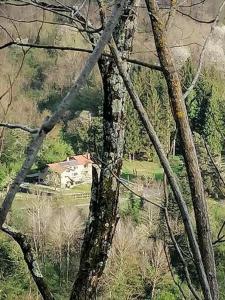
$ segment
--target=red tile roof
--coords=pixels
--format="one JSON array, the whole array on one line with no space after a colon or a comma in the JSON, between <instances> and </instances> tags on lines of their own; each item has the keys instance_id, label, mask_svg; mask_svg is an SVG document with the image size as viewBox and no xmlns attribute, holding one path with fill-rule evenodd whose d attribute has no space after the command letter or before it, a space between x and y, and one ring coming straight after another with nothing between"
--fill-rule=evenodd
<instances>
[{"instance_id":1,"label":"red tile roof","mask_svg":"<svg viewBox=\"0 0 225 300\"><path fill-rule=\"evenodd\" d=\"M50 168L48 169L52 170L52 171L60 174L62 173L68 169L72 167L74 167L78 165L84 165L92 163L94 163L84 155L75 155L77 156L72 156L68 159L70 160L54 163L46 165Z\"/></svg>"},{"instance_id":2,"label":"red tile roof","mask_svg":"<svg viewBox=\"0 0 225 300\"><path fill-rule=\"evenodd\" d=\"M78 165L83 165L91 163L94 163L85 155L75 155L77 156L72 156L71 155L70 160L74 160L76 161Z\"/></svg>"}]
</instances>

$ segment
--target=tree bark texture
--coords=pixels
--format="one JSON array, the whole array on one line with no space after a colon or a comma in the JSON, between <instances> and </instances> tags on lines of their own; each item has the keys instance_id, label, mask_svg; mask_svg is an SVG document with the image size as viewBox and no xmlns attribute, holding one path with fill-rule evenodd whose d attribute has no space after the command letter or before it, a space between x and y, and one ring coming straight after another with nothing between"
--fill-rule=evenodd
<instances>
[{"instance_id":1,"label":"tree bark texture","mask_svg":"<svg viewBox=\"0 0 225 300\"><path fill-rule=\"evenodd\" d=\"M183 154L188 175L194 210L197 230L198 240L203 262L211 291L212 299L218 300L218 287L216 275L216 269L209 221L203 183L200 170L193 138L187 114L186 106L183 98L181 84L178 73L175 66L170 49L167 44L165 26L158 6L156 0L145 0L150 18L157 51L163 73L167 83L173 114L179 133L182 146Z\"/></svg>"},{"instance_id":2,"label":"tree bark texture","mask_svg":"<svg viewBox=\"0 0 225 300\"><path fill-rule=\"evenodd\" d=\"M92 195L91 199L90 210L82 247L80 265L79 269L70 299L96 299L96 291L98 282L103 272L108 256L118 219L119 181L112 175L115 174L119 177L121 172L124 143L124 138L125 118L124 114L125 108L125 101L127 96L123 81L113 60L106 58L101 58L98 63L102 79L104 92L103 111L103 149L101 170L98 177L97 169L93 168L93 172ZM128 1L127 5L121 18L113 34L119 49L123 53L123 57L128 57L131 50L135 26L136 15L134 10L132 10L135 1ZM126 68L128 71L128 66L126 62Z\"/></svg>"}]
</instances>

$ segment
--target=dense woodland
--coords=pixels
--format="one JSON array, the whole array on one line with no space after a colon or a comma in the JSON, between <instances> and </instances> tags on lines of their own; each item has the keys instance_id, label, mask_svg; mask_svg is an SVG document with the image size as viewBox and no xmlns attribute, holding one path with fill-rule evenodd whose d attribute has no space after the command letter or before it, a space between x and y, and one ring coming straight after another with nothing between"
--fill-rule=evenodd
<instances>
[{"instance_id":1,"label":"dense woodland","mask_svg":"<svg viewBox=\"0 0 225 300\"><path fill-rule=\"evenodd\" d=\"M2 204L0 211L0 299L71 299L143 299L166 300L190 299L225 300L225 114L225 1L196 0L174 1L137 0L117 1L69 1L3 0L0 5L0 199ZM93 163L92 186L80 186L74 191L91 193L88 199L77 199L63 190L56 196L39 192L22 193L20 187L27 175L42 170L47 164L65 160L69 155L90 153Z\"/></svg>"}]
</instances>

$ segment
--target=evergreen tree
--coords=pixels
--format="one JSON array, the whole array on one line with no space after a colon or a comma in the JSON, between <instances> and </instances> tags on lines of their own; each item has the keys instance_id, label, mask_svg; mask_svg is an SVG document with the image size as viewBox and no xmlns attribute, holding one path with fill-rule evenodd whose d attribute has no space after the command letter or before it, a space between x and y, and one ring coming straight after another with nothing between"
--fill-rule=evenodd
<instances>
[{"instance_id":1,"label":"evergreen tree","mask_svg":"<svg viewBox=\"0 0 225 300\"><path fill-rule=\"evenodd\" d=\"M173 125L170 110L167 89L163 76L159 72L148 70L142 69L138 69L133 71L133 79L135 87L144 106L153 124L155 129L159 136L161 141L165 147L169 147L168 146L170 135L173 130ZM136 110L135 112L133 106L129 101L127 108L127 127L125 135L126 145L125 150L126 154L133 154L137 152L144 154L148 159L153 158L155 153L153 147L149 147L149 140L142 125L141 125L137 115Z\"/></svg>"},{"instance_id":2,"label":"evergreen tree","mask_svg":"<svg viewBox=\"0 0 225 300\"><path fill-rule=\"evenodd\" d=\"M221 78L219 78L215 71L211 70L205 70L201 76L196 84L194 89L188 97L186 101L188 113L189 117L191 121L191 125L193 132L200 134L207 143L214 154L220 154L224 143L223 138L224 127L223 125L224 113L222 107L225 105L221 105L221 100L224 96L224 88L221 84ZM190 61L189 61L183 70L183 75L184 79L183 84L184 91L191 83L194 77L195 71L193 66Z\"/></svg>"},{"instance_id":3,"label":"evergreen tree","mask_svg":"<svg viewBox=\"0 0 225 300\"><path fill-rule=\"evenodd\" d=\"M141 149L142 145L142 141L143 139L141 135L141 130L142 128L136 111L134 110L133 105L130 100L127 102L126 113L126 123L125 144L125 153L129 156L130 160L131 158L135 159L135 153L138 153Z\"/></svg>"}]
</instances>

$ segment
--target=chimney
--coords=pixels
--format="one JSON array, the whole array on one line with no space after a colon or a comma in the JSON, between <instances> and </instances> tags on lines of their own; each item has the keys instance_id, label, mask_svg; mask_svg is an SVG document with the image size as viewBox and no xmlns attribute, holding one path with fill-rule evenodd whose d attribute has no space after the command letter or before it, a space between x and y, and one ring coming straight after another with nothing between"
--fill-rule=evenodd
<instances>
[{"instance_id":1,"label":"chimney","mask_svg":"<svg viewBox=\"0 0 225 300\"><path fill-rule=\"evenodd\" d=\"M71 158L67 157L67 161L71 160L69 159Z\"/></svg>"},{"instance_id":2,"label":"chimney","mask_svg":"<svg viewBox=\"0 0 225 300\"><path fill-rule=\"evenodd\" d=\"M90 153L87 152L86 154L86 158L90 160Z\"/></svg>"}]
</instances>

